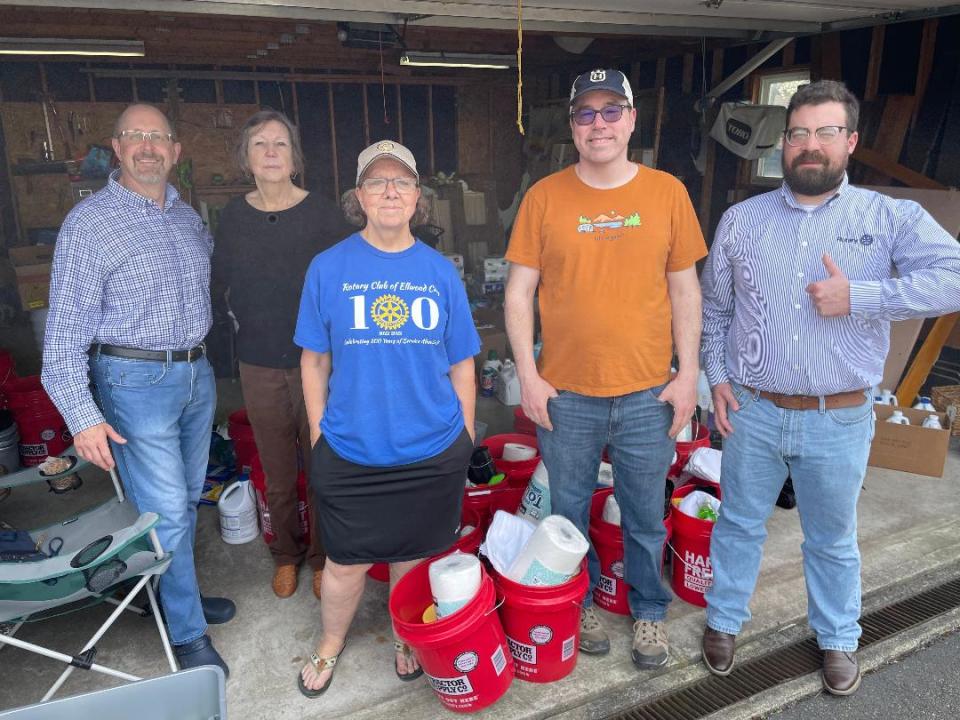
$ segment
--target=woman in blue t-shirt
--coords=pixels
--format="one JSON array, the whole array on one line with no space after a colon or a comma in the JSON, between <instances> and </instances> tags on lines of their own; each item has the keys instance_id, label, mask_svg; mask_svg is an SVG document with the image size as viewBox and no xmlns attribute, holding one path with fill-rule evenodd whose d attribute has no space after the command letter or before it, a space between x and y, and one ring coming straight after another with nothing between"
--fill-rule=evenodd
<instances>
[{"instance_id":1,"label":"woman in blue t-shirt","mask_svg":"<svg viewBox=\"0 0 960 720\"><path fill-rule=\"evenodd\" d=\"M322 575L321 614L323 633L317 649L298 677L299 689L308 697L317 697L327 689L363 591L366 572L374 562L389 563L391 587L419 561L449 549L456 539L467 466L472 449L475 402L474 356L481 348L462 283L453 263L412 236L411 227L425 220L415 160L408 149L393 141L381 141L365 149L358 157L357 187L344 206L363 228L315 258L307 272L294 341L302 348L301 373L312 444L311 487L316 497L316 529L321 532L328 559ZM403 680L412 680L423 673L409 647L397 641L395 673Z\"/></svg>"}]
</instances>

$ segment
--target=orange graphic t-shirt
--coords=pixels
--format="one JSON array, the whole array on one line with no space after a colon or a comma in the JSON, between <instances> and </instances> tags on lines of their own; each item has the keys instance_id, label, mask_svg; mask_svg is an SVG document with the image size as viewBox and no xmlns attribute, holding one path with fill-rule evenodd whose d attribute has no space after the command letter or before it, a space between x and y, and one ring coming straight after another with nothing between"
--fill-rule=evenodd
<instances>
[{"instance_id":1,"label":"orange graphic t-shirt","mask_svg":"<svg viewBox=\"0 0 960 720\"><path fill-rule=\"evenodd\" d=\"M671 309L665 273L687 269L708 253L688 192L676 177L641 165L633 180L615 189L595 189L580 181L573 165L536 183L524 197L513 229L506 257L510 262L540 270L539 300L543 345L538 365L541 376L555 387L590 396L609 397L643 390L668 381L672 351Z\"/></svg>"}]
</instances>

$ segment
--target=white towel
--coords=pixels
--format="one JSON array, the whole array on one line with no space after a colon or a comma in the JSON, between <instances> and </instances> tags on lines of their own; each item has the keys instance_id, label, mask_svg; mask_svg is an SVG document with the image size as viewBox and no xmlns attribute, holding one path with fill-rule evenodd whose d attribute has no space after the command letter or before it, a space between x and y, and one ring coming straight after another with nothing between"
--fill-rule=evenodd
<instances>
[{"instance_id":1,"label":"white towel","mask_svg":"<svg viewBox=\"0 0 960 720\"><path fill-rule=\"evenodd\" d=\"M498 510L495 514L480 549L483 555L488 558L496 571L501 575L506 576L507 572L534 531L536 526L529 520Z\"/></svg>"},{"instance_id":2,"label":"white towel","mask_svg":"<svg viewBox=\"0 0 960 720\"><path fill-rule=\"evenodd\" d=\"M721 479L721 465L722 451L711 448L697 448L691 455L685 469L689 473L694 476L714 482L719 483Z\"/></svg>"}]
</instances>

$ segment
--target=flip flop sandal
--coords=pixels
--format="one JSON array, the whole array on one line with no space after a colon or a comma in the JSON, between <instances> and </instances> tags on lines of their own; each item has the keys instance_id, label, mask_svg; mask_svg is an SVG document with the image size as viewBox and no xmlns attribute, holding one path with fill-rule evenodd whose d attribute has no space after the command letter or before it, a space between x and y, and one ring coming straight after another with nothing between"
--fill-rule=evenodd
<instances>
[{"instance_id":1,"label":"flip flop sandal","mask_svg":"<svg viewBox=\"0 0 960 720\"><path fill-rule=\"evenodd\" d=\"M316 652L311 653L310 659L310 663L318 675L327 670L333 670L343 652L343 647L337 655L330 657L319 657ZM310 689L305 686L301 670L298 674L298 687L300 691L305 697L312 698L318 697L327 691L332 682L334 672L331 672L323 686L317 689Z\"/></svg>"},{"instance_id":2,"label":"flip flop sandal","mask_svg":"<svg viewBox=\"0 0 960 720\"><path fill-rule=\"evenodd\" d=\"M402 654L404 658L408 661L416 658L411 648L405 643L399 640L395 640L394 645L395 651ZM419 667L414 671L404 674L400 672L395 661L395 671L397 676L400 680L405 682L414 680L423 675L423 668Z\"/></svg>"}]
</instances>

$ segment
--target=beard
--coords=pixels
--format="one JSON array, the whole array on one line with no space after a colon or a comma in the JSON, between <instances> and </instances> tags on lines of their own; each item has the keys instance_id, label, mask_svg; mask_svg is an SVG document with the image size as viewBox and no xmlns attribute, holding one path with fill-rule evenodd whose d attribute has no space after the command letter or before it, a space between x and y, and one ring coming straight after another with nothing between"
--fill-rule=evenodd
<instances>
[{"instance_id":1,"label":"beard","mask_svg":"<svg viewBox=\"0 0 960 720\"><path fill-rule=\"evenodd\" d=\"M794 159L788 167L785 156L782 157L782 167L784 179L794 194L813 197L825 194L836 188L841 184L848 165L849 156L845 155L841 163L835 166L831 165L828 157L816 152L804 151ZM821 163L820 167L799 169L799 164L812 161Z\"/></svg>"},{"instance_id":2,"label":"beard","mask_svg":"<svg viewBox=\"0 0 960 720\"><path fill-rule=\"evenodd\" d=\"M139 182L145 184L156 184L165 183L168 172L165 164L165 160L162 156L154 155L142 155L137 157L129 173ZM158 164L148 168L139 168L135 162L139 160L152 160Z\"/></svg>"}]
</instances>

